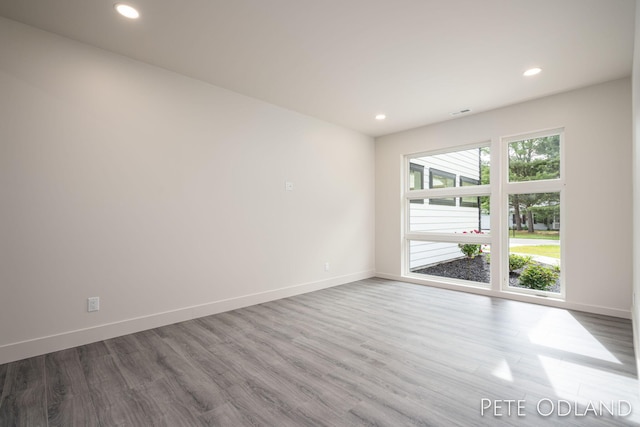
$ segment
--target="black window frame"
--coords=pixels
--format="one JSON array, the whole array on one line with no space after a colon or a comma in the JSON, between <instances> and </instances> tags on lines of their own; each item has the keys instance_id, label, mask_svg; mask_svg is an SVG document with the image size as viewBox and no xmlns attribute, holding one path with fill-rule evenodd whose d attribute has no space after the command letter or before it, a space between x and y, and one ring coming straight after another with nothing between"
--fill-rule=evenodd
<instances>
[{"instance_id":1,"label":"black window frame","mask_svg":"<svg viewBox=\"0 0 640 427\"><path fill-rule=\"evenodd\" d=\"M459 197L459 206L462 207L480 208L480 197L475 197L476 201L474 202L466 201L464 200L475 196L470 196L466 197ZM480 180L467 177L460 175L459 178L459 185L460 187L472 185L480 185ZM469 185L462 184L464 183L469 184Z\"/></svg>"},{"instance_id":2,"label":"black window frame","mask_svg":"<svg viewBox=\"0 0 640 427\"><path fill-rule=\"evenodd\" d=\"M433 190L433 181L434 175L440 176L452 181L453 185L450 187L437 187L440 188L455 188L456 184L456 174L448 172L433 168L429 168L429 188ZM456 206L456 201L454 196L450 198L433 198L429 199L429 203L435 205Z\"/></svg>"}]
</instances>

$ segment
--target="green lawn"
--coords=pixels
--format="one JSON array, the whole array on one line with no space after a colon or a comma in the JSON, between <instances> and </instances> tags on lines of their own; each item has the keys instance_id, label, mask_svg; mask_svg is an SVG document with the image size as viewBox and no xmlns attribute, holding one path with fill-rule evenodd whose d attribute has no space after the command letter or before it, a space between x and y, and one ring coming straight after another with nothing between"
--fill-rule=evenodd
<instances>
[{"instance_id":1,"label":"green lawn","mask_svg":"<svg viewBox=\"0 0 640 427\"><path fill-rule=\"evenodd\" d=\"M559 231L536 231L533 233L529 233L525 230L521 231L515 231L515 237L514 235L514 231L510 229L509 233L509 237L511 238L536 239L555 240L559 240Z\"/></svg>"},{"instance_id":2,"label":"green lawn","mask_svg":"<svg viewBox=\"0 0 640 427\"><path fill-rule=\"evenodd\" d=\"M555 258L560 259L560 245L541 245L537 246L517 246L510 248L510 253L515 253L533 255L537 255Z\"/></svg>"}]
</instances>

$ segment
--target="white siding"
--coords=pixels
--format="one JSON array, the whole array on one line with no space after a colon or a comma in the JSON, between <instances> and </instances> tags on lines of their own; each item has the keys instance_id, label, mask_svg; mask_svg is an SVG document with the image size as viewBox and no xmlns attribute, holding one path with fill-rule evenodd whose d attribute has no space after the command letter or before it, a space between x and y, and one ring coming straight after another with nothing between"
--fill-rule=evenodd
<instances>
[{"instance_id":1,"label":"white siding","mask_svg":"<svg viewBox=\"0 0 640 427\"><path fill-rule=\"evenodd\" d=\"M424 204L410 203L409 214L409 230L413 232L438 232L461 233L479 229L479 219L478 208L466 207L460 207L460 198L455 198L455 206L431 204L429 200L424 200ZM450 173L455 175L455 186L458 187L460 182L460 176L480 180L479 151L478 147L473 149L410 159L410 162L424 167L424 182L423 188L429 188L429 172L431 168ZM410 244L410 269L426 266L457 258L463 256L457 244L413 241Z\"/></svg>"},{"instance_id":2,"label":"white siding","mask_svg":"<svg viewBox=\"0 0 640 427\"><path fill-rule=\"evenodd\" d=\"M430 242L418 241L410 241L410 249L409 253L410 259L410 268L411 270L459 258L463 256L457 243Z\"/></svg>"},{"instance_id":3,"label":"white siding","mask_svg":"<svg viewBox=\"0 0 640 427\"><path fill-rule=\"evenodd\" d=\"M467 150L441 154L425 156L417 158L411 159L411 163L419 164L425 166L425 188L428 188L428 172L427 168L433 168L454 174L464 176L475 179L480 179L479 168L479 148L477 148ZM456 186L459 184L456 181Z\"/></svg>"},{"instance_id":4,"label":"white siding","mask_svg":"<svg viewBox=\"0 0 640 427\"><path fill-rule=\"evenodd\" d=\"M429 204L429 200L425 200L423 204L410 203L410 231L446 232L457 233L479 229L479 221L478 208L440 205ZM459 203L457 199L455 203Z\"/></svg>"}]
</instances>

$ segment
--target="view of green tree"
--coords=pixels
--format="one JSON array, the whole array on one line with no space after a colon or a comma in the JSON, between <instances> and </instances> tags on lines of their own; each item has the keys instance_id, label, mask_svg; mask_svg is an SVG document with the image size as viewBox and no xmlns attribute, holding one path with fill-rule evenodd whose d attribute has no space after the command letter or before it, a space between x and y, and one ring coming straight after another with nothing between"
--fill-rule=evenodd
<instances>
[{"instance_id":1,"label":"view of green tree","mask_svg":"<svg viewBox=\"0 0 640 427\"><path fill-rule=\"evenodd\" d=\"M526 216L526 229L530 234L534 233L534 215L538 223L544 223L549 229L554 221L558 220L560 216L560 195L557 191L552 193L513 194L509 196L509 204L513 209L515 222L514 223L516 230L523 230L524 228L522 216Z\"/></svg>"},{"instance_id":2,"label":"view of green tree","mask_svg":"<svg viewBox=\"0 0 640 427\"><path fill-rule=\"evenodd\" d=\"M560 146L559 135L548 136L548 137L528 139L509 143L509 182L516 182L529 181L559 178L560 174L559 166L560 160Z\"/></svg>"},{"instance_id":3,"label":"view of green tree","mask_svg":"<svg viewBox=\"0 0 640 427\"><path fill-rule=\"evenodd\" d=\"M559 135L521 140L509 143L509 182L517 182L556 179L560 177L560 144ZM534 213L540 214L539 219L547 225L559 216L559 193L533 193L531 194L514 194L510 196L510 204L513 209L516 230L523 230L523 217L525 215L529 233L533 233Z\"/></svg>"}]
</instances>

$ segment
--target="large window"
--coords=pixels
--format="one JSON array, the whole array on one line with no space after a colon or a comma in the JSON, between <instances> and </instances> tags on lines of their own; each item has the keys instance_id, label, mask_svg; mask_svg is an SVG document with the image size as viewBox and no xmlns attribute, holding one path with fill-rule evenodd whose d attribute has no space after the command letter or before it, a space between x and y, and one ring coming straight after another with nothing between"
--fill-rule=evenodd
<instances>
[{"instance_id":1,"label":"large window","mask_svg":"<svg viewBox=\"0 0 640 427\"><path fill-rule=\"evenodd\" d=\"M561 155L563 134L561 130L509 138L448 151L407 156L406 165L404 248L405 272L408 276L446 283L486 287L499 291L526 293L560 298L564 298L564 283L561 262L562 204L564 189ZM419 172L423 186L414 184Z\"/></svg>"},{"instance_id":2,"label":"large window","mask_svg":"<svg viewBox=\"0 0 640 427\"><path fill-rule=\"evenodd\" d=\"M561 148L562 132L553 132L506 139L502 143L506 145L508 165L507 181L504 188L507 196L505 230L508 251L504 251L504 274L503 289L513 292L526 293L554 297L563 297L565 292L561 262L561 221L563 190L564 186L561 169Z\"/></svg>"},{"instance_id":3,"label":"large window","mask_svg":"<svg viewBox=\"0 0 640 427\"><path fill-rule=\"evenodd\" d=\"M489 201L490 187L482 183L483 169L485 178L489 176L489 146L486 142L480 146L442 153L412 156L408 160L409 171L406 195L407 199L406 256L408 274L462 284L471 283L477 286L489 286L490 269L487 256L490 246L490 222ZM428 174L428 188L419 189L413 184L415 164L421 165ZM483 157L482 149L488 154Z\"/></svg>"}]
</instances>

